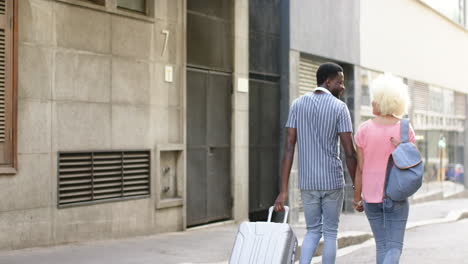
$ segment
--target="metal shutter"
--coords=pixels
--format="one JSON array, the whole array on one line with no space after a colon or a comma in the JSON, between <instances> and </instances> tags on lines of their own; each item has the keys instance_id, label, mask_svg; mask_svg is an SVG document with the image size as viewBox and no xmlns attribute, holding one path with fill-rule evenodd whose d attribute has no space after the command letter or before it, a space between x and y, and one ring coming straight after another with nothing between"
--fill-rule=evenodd
<instances>
[{"instance_id":1,"label":"metal shutter","mask_svg":"<svg viewBox=\"0 0 468 264\"><path fill-rule=\"evenodd\" d=\"M13 155L13 128L12 124L13 120L13 76L14 72L13 65L13 43L14 45L12 25L13 27L13 7L14 1L0 1L0 164L9 166L13 165L14 158Z\"/></svg>"},{"instance_id":2,"label":"metal shutter","mask_svg":"<svg viewBox=\"0 0 468 264\"><path fill-rule=\"evenodd\" d=\"M427 108L429 104L429 89L428 84L423 83L421 82L413 81L409 83L413 91L413 99L414 109L417 110L425 111L429 110Z\"/></svg>"},{"instance_id":3,"label":"metal shutter","mask_svg":"<svg viewBox=\"0 0 468 264\"><path fill-rule=\"evenodd\" d=\"M108 152L63 152L58 154L58 206L63 207L72 205L112 199L120 199L143 196L148 196L150 192L150 151L112 151Z\"/></svg>"},{"instance_id":4,"label":"metal shutter","mask_svg":"<svg viewBox=\"0 0 468 264\"><path fill-rule=\"evenodd\" d=\"M5 142L6 118L6 103L5 105L6 99L5 97L6 93L6 82L5 78L6 74L6 64L5 43L6 45L5 36L5 30L0 28L0 142ZM4 9L4 6L0 7ZM0 11L4 11L1 8Z\"/></svg>"},{"instance_id":5,"label":"metal shutter","mask_svg":"<svg viewBox=\"0 0 468 264\"><path fill-rule=\"evenodd\" d=\"M321 64L325 62L325 61L318 60L314 60L306 59L301 57L300 59L299 68L299 95L301 96L308 92L312 92L317 86L316 79L316 74L317 70L320 65Z\"/></svg>"}]
</instances>

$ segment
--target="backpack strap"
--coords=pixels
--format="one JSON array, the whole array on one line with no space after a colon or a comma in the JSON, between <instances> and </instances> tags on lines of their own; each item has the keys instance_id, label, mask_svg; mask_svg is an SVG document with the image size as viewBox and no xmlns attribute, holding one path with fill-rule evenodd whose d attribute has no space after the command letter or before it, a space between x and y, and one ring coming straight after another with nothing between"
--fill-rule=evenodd
<instances>
[{"instance_id":1,"label":"backpack strap","mask_svg":"<svg viewBox=\"0 0 468 264\"><path fill-rule=\"evenodd\" d=\"M401 129L400 134L401 139L401 143L406 143L408 142L409 120L405 118L402 118L400 122ZM388 183L388 178L391 170L394 165L394 163L392 155L390 155L388 160L387 162L386 175L384 185L384 190L383 195L384 193L384 199L389 197L387 195L386 191Z\"/></svg>"},{"instance_id":2,"label":"backpack strap","mask_svg":"<svg viewBox=\"0 0 468 264\"><path fill-rule=\"evenodd\" d=\"M402 119L401 120L401 133L400 138L401 136L401 143L406 143L408 142L409 128L409 120L405 118L404 118Z\"/></svg>"},{"instance_id":3,"label":"backpack strap","mask_svg":"<svg viewBox=\"0 0 468 264\"><path fill-rule=\"evenodd\" d=\"M401 130L400 135L401 139L401 143L406 143L408 142L409 120L405 118L402 118L400 122ZM387 197L386 189L387 189L389 175L391 170L394 165L394 163L392 155L390 155L387 163L386 174L384 185L384 199L389 197Z\"/></svg>"}]
</instances>

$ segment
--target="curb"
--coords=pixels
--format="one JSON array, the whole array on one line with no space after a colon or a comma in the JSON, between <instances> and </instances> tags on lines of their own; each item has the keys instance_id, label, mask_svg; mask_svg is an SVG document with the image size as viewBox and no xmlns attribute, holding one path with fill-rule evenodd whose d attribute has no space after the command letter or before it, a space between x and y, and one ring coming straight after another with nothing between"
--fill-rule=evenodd
<instances>
[{"instance_id":1,"label":"curb","mask_svg":"<svg viewBox=\"0 0 468 264\"><path fill-rule=\"evenodd\" d=\"M355 246L363 244L373 238L373 234L366 232L357 232L349 231L338 234L337 243L338 244L337 249L342 250L348 247ZM456 222L468 218L468 210L456 210L448 213L448 215L444 218L434 219L430 220L407 223L406 230L414 229L415 228L429 225ZM323 242L323 237L320 241L316 251L313 257L320 257L322 252ZM300 253L303 237L298 242L298 246L296 250L296 262L300 257ZM351 253L352 251L348 252Z\"/></svg>"},{"instance_id":2,"label":"curb","mask_svg":"<svg viewBox=\"0 0 468 264\"><path fill-rule=\"evenodd\" d=\"M337 257L346 255L365 246L369 246L373 245L371 239L373 238L373 234L368 232L347 231L338 234L337 242L338 246ZM448 213L448 215L444 218L435 219L424 221L420 221L408 223L406 229L407 230L413 229L419 227L436 224L449 223L459 221L468 218L468 210L456 210ZM321 255L323 244L323 237L319 243L317 250L311 263L321 263ZM300 257L300 252L303 238L298 238L298 246L296 250L296 259L295 263L297 263ZM179 263L182 264L228 264L229 260L225 261L209 263Z\"/></svg>"},{"instance_id":3,"label":"curb","mask_svg":"<svg viewBox=\"0 0 468 264\"><path fill-rule=\"evenodd\" d=\"M345 248L346 247L355 245L360 244L372 238L373 237L372 233L366 232L351 231L347 231L345 232L339 233L337 239L337 249ZM303 238L298 238L298 246L296 249L296 259L297 261L300 257L302 243L304 238L302 237ZM314 257L321 256L323 247L323 238L322 238L319 243L315 252Z\"/></svg>"},{"instance_id":4,"label":"curb","mask_svg":"<svg viewBox=\"0 0 468 264\"><path fill-rule=\"evenodd\" d=\"M449 213L445 218L428 220L424 221L420 221L407 224L406 230L408 230L423 226L436 224L449 223L459 221L468 218L468 210L456 210L449 212Z\"/></svg>"}]
</instances>

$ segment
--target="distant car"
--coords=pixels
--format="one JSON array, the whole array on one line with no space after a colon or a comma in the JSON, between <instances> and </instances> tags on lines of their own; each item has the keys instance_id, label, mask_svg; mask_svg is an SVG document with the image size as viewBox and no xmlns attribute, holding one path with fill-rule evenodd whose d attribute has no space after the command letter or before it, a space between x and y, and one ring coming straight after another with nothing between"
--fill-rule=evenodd
<instances>
[{"instance_id":1,"label":"distant car","mask_svg":"<svg viewBox=\"0 0 468 264\"><path fill-rule=\"evenodd\" d=\"M445 177L446 180L454 181L455 182L464 183L464 166L461 164L449 164L447 167Z\"/></svg>"}]
</instances>

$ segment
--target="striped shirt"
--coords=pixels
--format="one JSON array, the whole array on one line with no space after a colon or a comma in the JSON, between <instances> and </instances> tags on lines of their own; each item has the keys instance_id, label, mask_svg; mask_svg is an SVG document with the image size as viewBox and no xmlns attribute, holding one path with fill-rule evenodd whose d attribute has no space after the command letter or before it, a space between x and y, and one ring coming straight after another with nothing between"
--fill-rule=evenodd
<instances>
[{"instance_id":1,"label":"striped shirt","mask_svg":"<svg viewBox=\"0 0 468 264\"><path fill-rule=\"evenodd\" d=\"M352 126L350 114L346 104L333 96L329 91L323 88L317 88L317 90L326 90L324 93L308 93L298 98L292 103L286 127L297 129L298 160L299 183L299 189L304 190L330 190L339 189L344 186L344 179L342 163L339 157L338 133L348 132L352 132Z\"/></svg>"}]
</instances>

